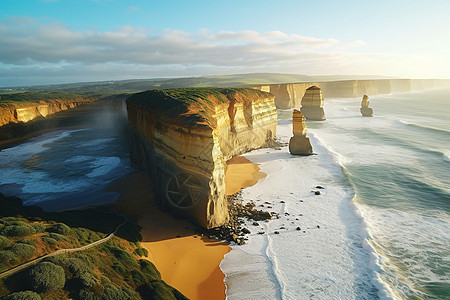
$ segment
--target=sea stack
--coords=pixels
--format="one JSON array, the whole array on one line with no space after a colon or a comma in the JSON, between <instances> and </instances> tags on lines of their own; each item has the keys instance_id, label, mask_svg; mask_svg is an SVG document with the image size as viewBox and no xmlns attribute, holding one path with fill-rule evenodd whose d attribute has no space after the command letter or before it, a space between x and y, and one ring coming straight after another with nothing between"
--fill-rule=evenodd
<instances>
[{"instance_id":1,"label":"sea stack","mask_svg":"<svg viewBox=\"0 0 450 300\"><path fill-rule=\"evenodd\" d=\"M291 154L296 155L309 155L313 154L312 147L309 140L306 136L307 131L305 123L305 118L302 113L298 110L293 110L293 132L294 136L290 138L289 145L289 150Z\"/></svg>"},{"instance_id":2,"label":"sea stack","mask_svg":"<svg viewBox=\"0 0 450 300\"><path fill-rule=\"evenodd\" d=\"M301 103L302 104L301 111L304 116L307 120L317 120L321 121L326 119L323 108L324 100L321 89L316 86L312 86L306 90Z\"/></svg>"},{"instance_id":3,"label":"sea stack","mask_svg":"<svg viewBox=\"0 0 450 300\"><path fill-rule=\"evenodd\" d=\"M369 108L369 97L366 95L364 95L361 102L361 107L360 109L362 116L368 117L372 117L373 116L373 112L372 108Z\"/></svg>"}]
</instances>

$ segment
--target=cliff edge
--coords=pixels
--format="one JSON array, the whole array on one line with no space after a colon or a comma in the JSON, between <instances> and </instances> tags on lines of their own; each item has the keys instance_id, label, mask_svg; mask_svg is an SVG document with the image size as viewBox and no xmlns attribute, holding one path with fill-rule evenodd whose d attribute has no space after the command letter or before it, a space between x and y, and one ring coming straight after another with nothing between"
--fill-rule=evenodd
<instances>
[{"instance_id":1,"label":"cliff edge","mask_svg":"<svg viewBox=\"0 0 450 300\"><path fill-rule=\"evenodd\" d=\"M24 101L0 101L0 126L6 125L12 123L25 123L35 119L49 116L61 111L63 111L88 103L93 102L95 99L88 97L73 97L75 98L64 99L54 98L41 100L39 99L35 99ZM8 100L8 95L2 95L1 100L5 99Z\"/></svg>"},{"instance_id":2,"label":"cliff edge","mask_svg":"<svg viewBox=\"0 0 450 300\"><path fill-rule=\"evenodd\" d=\"M234 156L268 145L272 142L276 132L277 116L272 94L252 89L218 88L180 88L182 89L152 90L132 95L127 100L128 119L131 131L131 159L134 166L150 173L156 200L159 206L191 220L206 228L212 228L226 224L230 220L225 192L225 181L226 161Z\"/></svg>"}]
</instances>

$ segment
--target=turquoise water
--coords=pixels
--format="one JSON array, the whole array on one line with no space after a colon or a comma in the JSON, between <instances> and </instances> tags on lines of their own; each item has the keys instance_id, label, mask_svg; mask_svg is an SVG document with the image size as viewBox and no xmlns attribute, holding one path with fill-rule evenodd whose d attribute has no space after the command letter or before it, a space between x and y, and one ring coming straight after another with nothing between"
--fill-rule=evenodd
<instances>
[{"instance_id":1,"label":"turquoise water","mask_svg":"<svg viewBox=\"0 0 450 300\"><path fill-rule=\"evenodd\" d=\"M349 184L355 191L354 203L356 211L362 216L364 225L361 231L367 238L367 249L373 252L373 267L378 278L396 299L450 299L450 89L435 90L370 97L370 105L374 111L374 118L362 117L359 112L361 98L325 99L325 109L327 120L323 122L307 122L308 129L334 155L341 165Z\"/></svg>"}]
</instances>

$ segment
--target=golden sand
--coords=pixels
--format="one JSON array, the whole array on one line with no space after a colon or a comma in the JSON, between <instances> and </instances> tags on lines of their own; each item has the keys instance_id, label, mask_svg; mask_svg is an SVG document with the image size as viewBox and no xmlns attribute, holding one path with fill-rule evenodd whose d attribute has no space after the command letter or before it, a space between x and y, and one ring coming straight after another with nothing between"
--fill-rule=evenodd
<instances>
[{"instance_id":1,"label":"golden sand","mask_svg":"<svg viewBox=\"0 0 450 300\"><path fill-rule=\"evenodd\" d=\"M156 208L153 202L150 179L142 173L134 172L112 183L107 189L120 193L119 200L114 204L119 210L130 216L138 216L139 224L142 228L141 233L142 237L141 246L149 251L148 259L152 261L160 272L164 281L177 289L187 297L194 300L225 299L224 275L220 270L219 265L225 254L231 250L228 244L199 235L195 231L195 226L186 220L178 219ZM266 176L257 166L244 157L237 157L228 161L228 169L226 175L226 193L229 195L239 191L243 188L256 184L258 180Z\"/></svg>"},{"instance_id":2,"label":"golden sand","mask_svg":"<svg viewBox=\"0 0 450 300\"><path fill-rule=\"evenodd\" d=\"M228 168L227 169L225 178L226 190L226 195L231 195L239 191L243 188L252 186L256 184L262 178L266 177L265 173L261 172L257 164L252 163L251 161L246 158L242 156L237 156L227 161Z\"/></svg>"}]
</instances>

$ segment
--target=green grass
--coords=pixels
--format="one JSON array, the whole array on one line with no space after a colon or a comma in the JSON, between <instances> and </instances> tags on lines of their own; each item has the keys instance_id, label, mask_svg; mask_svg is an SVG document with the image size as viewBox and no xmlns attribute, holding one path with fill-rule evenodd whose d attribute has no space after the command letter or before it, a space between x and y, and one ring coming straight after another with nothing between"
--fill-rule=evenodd
<instances>
[{"instance_id":1,"label":"green grass","mask_svg":"<svg viewBox=\"0 0 450 300\"><path fill-rule=\"evenodd\" d=\"M0 106L5 106L11 104L15 104L32 103L42 101L54 99L65 100L73 100L77 98L94 99L90 97L86 97L86 95L77 94L73 93L57 92L22 92L19 93L0 94Z\"/></svg>"},{"instance_id":2,"label":"green grass","mask_svg":"<svg viewBox=\"0 0 450 300\"><path fill-rule=\"evenodd\" d=\"M214 107L214 102L219 103L225 103L232 100L237 93L246 96L248 100L257 97L267 97L267 93L257 90L249 88L222 88L203 87L199 88L183 88L159 90L152 90L132 95L126 101L132 103L150 110L163 116L161 117L178 120L184 126L190 127L197 126L206 126L203 121L207 121L210 126L214 126L215 122L213 117ZM188 110L192 109L196 112L193 113Z\"/></svg>"},{"instance_id":3,"label":"green grass","mask_svg":"<svg viewBox=\"0 0 450 300\"><path fill-rule=\"evenodd\" d=\"M139 254L145 254L138 241L139 237L137 225L127 225L120 233L125 239L115 237L106 243L84 251L58 255L46 258L38 264L0 280L0 299L19 299L30 296L24 299L137 299L188 299L163 281L159 272L151 262L141 258ZM0 271L4 271L36 257L37 247L42 247L39 256L42 252L49 253L61 248L75 248L102 238L123 222L123 217L108 210L104 211L100 208L91 211L87 210L61 213L47 213L36 207L23 206L18 198L4 196L0 194L0 229L2 233L9 234L12 228L21 227L34 229L26 235L0 235L3 249L0 250ZM95 230L80 226L80 224L100 228ZM109 226L101 226L106 222L111 222ZM77 227L69 226L74 223ZM40 230L36 233L37 226Z\"/></svg>"}]
</instances>

